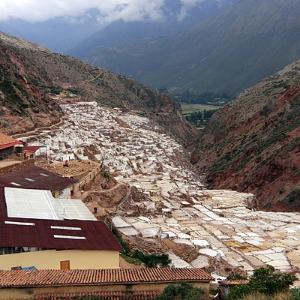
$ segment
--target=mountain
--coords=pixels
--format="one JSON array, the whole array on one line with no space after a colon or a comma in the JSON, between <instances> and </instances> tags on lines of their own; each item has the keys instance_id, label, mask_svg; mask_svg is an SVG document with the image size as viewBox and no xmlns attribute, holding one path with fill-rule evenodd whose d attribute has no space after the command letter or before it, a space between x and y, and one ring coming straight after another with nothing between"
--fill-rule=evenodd
<instances>
[{"instance_id":1,"label":"mountain","mask_svg":"<svg viewBox=\"0 0 300 300\"><path fill-rule=\"evenodd\" d=\"M193 161L199 170L207 174L207 180L212 188L230 188L241 191L253 192L257 197L257 206L263 209L300 211L300 61L288 66L278 73L244 92L236 99L215 114L204 131L193 154Z\"/></svg>"},{"instance_id":2,"label":"mountain","mask_svg":"<svg viewBox=\"0 0 300 300\"><path fill-rule=\"evenodd\" d=\"M10 19L6 21L0 21L0 31L6 32L7 34L19 37L42 45L52 50L52 51L65 53L74 47L79 43L84 41L88 37L104 26L97 21L98 15L97 10L91 10L78 17L58 17L36 23L30 22L20 19Z\"/></svg>"},{"instance_id":3,"label":"mountain","mask_svg":"<svg viewBox=\"0 0 300 300\"><path fill-rule=\"evenodd\" d=\"M7 133L16 133L34 129L35 127L46 126L59 122L62 113L58 105L46 94L45 90L41 89L36 83L45 83L46 80L40 72L40 70L25 57L15 50L15 46L18 45L29 51L40 51L48 54L47 50L33 45L24 41L17 40L0 33L0 116L0 131Z\"/></svg>"},{"instance_id":4,"label":"mountain","mask_svg":"<svg viewBox=\"0 0 300 300\"><path fill-rule=\"evenodd\" d=\"M164 33L159 37L148 35L143 39L131 39L132 29L128 28L129 32L125 36L126 28L120 30L122 37L118 42L116 38L111 42L103 42L110 34L115 37L112 27L107 28L91 38L96 42L89 40L85 43L88 47L83 46L73 53L87 61L119 73L128 75L154 87L165 88L176 94L188 91L193 94L201 95L207 93L219 95L226 94L232 97L244 89L258 82L264 78L278 71L286 65L300 58L300 20L299 16L300 6L300 0L245 0L232 2L223 1L221 6L219 1L213 1L216 6L213 13L206 14L191 26L174 32Z\"/></svg>"},{"instance_id":5,"label":"mountain","mask_svg":"<svg viewBox=\"0 0 300 300\"><path fill-rule=\"evenodd\" d=\"M70 90L80 96L82 101L97 101L102 105L140 111L140 112L156 121L166 128L172 134L183 142L189 143L193 141L195 131L187 123L181 115L179 105L172 101L168 95L162 94L126 77L112 73L84 63L72 57L53 53L41 47L23 40L8 36L4 34L0 34L1 55L0 60L0 75L1 117L0 130L11 133L16 132L26 131L42 125L48 125L59 120L61 113L58 104L48 97L49 93L56 93L63 90Z\"/></svg>"},{"instance_id":6,"label":"mountain","mask_svg":"<svg viewBox=\"0 0 300 300\"><path fill-rule=\"evenodd\" d=\"M221 1L215 0L210 0L202 1L201 5L193 6L193 9L184 9L181 0L165 0L162 10L163 18L162 20L146 20L126 22L121 20L116 21L108 25L92 35L82 42L78 43L78 46L71 50L69 54L85 59L89 62L101 65L102 62L97 60L98 58L98 51L104 51L109 48L119 46L122 48L140 42L145 42L155 39L168 36L172 36L177 33L194 27L195 25L199 25L225 6L233 3L238 0L225 0Z\"/></svg>"}]
</instances>

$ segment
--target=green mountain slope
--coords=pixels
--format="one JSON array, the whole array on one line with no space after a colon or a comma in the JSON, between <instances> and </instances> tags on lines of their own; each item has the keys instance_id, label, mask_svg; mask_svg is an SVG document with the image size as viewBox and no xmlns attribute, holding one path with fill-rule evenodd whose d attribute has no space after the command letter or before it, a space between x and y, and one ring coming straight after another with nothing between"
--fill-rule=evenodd
<instances>
[{"instance_id":1,"label":"green mountain slope","mask_svg":"<svg viewBox=\"0 0 300 300\"><path fill-rule=\"evenodd\" d=\"M90 51L85 58L88 61L119 73L130 75L143 82L156 87L166 87L174 93L181 93L187 90L195 94L210 93L222 94L226 93L232 96L285 66L300 57L300 0L243 0L226 8L222 12L208 21L187 31L168 37L157 39L150 38L143 41L103 48L95 48Z\"/></svg>"}]
</instances>

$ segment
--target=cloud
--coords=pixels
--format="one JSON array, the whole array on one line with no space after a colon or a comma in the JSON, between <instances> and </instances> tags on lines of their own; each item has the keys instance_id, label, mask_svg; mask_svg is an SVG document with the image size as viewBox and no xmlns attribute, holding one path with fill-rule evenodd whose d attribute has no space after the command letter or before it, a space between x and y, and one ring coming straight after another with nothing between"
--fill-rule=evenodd
<instances>
[{"instance_id":1,"label":"cloud","mask_svg":"<svg viewBox=\"0 0 300 300\"><path fill-rule=\"evenodd\" d=\"M97 9L99 12L98 20L103 23L109 23L113 21L121 19L125 21L135 21L148 19L151 20L161 20L163 17L163 7L166 0L0 0L0 21L7 20L13 18L17 18L31 22L39 22L58 17L69 17L70 19L79 18L92 9ZM180 0L182 7L179 15L179 19L183 19L187 14L188 10L194 6L205 0Z\"/></svg>"},{"instance_id":2,"label":"cloud","mask_svg":"<svg viewBox=\"0 0 300 300\"><path fill-rule=\"evenodd\" d=\"M118 19L122 19L126 21L135 21L145 19L157 20L162 18L162 7L165 0L0 0L0 20L7 20L11 18L19 18L27 21L34 22L44 21L56 17L77 17L81 16L86 12L92 9L98 9L101 18L98 18L103 22L111 22Z\"/></svg>"},{"instance_id":3,"label":"cloud","mask_svg":"<svg viewBox=\"0 0 300 300\"><path fill-rule=\"evenodd\" d=\"M188 15L188 11L195 6L200 4L201 3L205 1L206 0L180 0L182 5L181 10L178 16L178 20L182 20Z\"/></svg>"}]
</instances>

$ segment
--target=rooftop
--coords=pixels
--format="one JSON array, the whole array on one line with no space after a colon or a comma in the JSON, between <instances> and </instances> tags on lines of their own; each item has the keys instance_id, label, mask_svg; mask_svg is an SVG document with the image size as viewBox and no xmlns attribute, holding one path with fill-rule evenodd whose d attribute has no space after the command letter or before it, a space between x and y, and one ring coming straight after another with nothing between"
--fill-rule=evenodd
<instances>
[{"instance_id":1,"label":"rooftop","mask_svg":"<svg viewBox=\"0 0 300 300\"><path fill-rule=\"evenodd\" d=\"M4 149L17 145L21 145L23 144L19 141L15 140L15 139L0 132L0 150Z\"/></svg>"},{"instance_id":2,"label":"rooftop","mask_svg":"<svg viewBox=\"0 0 300 300\"><path fill-rule=\"evenodd\" d=\"M0 272L0 288L9 287L35 287L58 286L98 285L115 285L126 284L149 283L168 283L184 281L193 282L209 282L214 279L207 273L201 269L186 269L164 268L139 268L137 269L114 269L92 270L72 270L68 271L54 270L26 271L19 270L15 271L4 271Z\"/></svg>"},{"instance_id":3,"label":"rooftop","mask_svg":"<svg viewBox=\"0 0 300 300\"><path fill-rule=\"evenodd\" d=\"M118 300L155 300L160 295L160 291L134 291L130 292L126 291L127 292L117 291L105 291L97 292L86 291L82 292L75 292L63 293L59 292L42 294L37 295L34 299L45 300L70 299L69 300L73 299L76 300L85 297L95 298L103 300L113 300L111 299Z\"/></svg>"},{"instance_id":4,"label":"rooftop","mask_svg":"<svg viewBox=\"0 0 300 300\"><path fill-rule=\"evenodd\" d=\"M76 249L77 250L106 250L121 251L121 247L112 233L108 228L104 222L98 221L86 221L64 220L65 221L49 220L19 219L0 220L0 247L33 247L45 249L68 250Z\"/></svg>"},{"instance_id":5,"label":"rooftop","mask_svg":"<svg viewBox=\"0 0 300 300\"><path fill-rule=\"evenodd\" d=\"M104 222L96 221L74 220L42 220L31 218L9 217L7 210L7 206L4 194L4 188L0 186L0 247L35 247L45 249L68 250L72 249L85 250L108 250L121 251L121 247L112 233L108 228ZM76 207L73 215L77 216ZM64 201L65 199L60 200Z\"/></svg>"},{"instance_id":6,"label":"rooftop","mask_svg":"<svg viewBox=\"0 0 300 300\"><path fill-rule=\"evenodd\" d=\"M6 186L10 187L14 187L28 189L35 189L44 190L57 191L62 190L70 186L76 182L76 180L71 178L62 177L55 174L44 169L34 166L28 166L23 168L22 168L12 172L0 177L0 181Z\"/></svg>"},{"instance_id":7,"label":"rooftop","mask_svg":"<svg viewBox=\"0 0 300 300\"><path fill-rule=\"evenodd\" d=\"M97 220L81 200L71 199L54 199L50 191L4 187L5 200L0 196L0 201L6 201L7 216L13 218L28 218L35 219L58 220L62 220L67 219L72 220L90 220L94 221Z\"/></svg>"}]
</instances>

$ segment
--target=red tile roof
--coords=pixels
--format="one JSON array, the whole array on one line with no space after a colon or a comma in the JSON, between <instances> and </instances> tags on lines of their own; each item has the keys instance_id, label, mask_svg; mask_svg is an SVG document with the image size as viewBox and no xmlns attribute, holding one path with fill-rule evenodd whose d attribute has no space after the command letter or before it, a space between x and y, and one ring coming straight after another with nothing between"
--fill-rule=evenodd
<instances>
[{"instance_id":1,"label":"red tile roof","mask_svg":"<svg viewBox=\"0 0 300 300\"><path fill-rule=\"evenodd\" d=\"M75 179L63 177L33 165L34 166L28 166L17 170L7 174L0 177L0 182L7 182L6 186L17 188L34 189L48 190L53 191L57 191L62 190L68 187L77 182ZM18 184L21 186L16 186L10 183L13 182ZM34 181L28 181L27 177Z\"/></svg>"},{"instance_id":2,"label":"red tile roof","mask_svg":"<svg viewBox=\"0 0 300 300\"><path fill-rule=\"evenodd\" d=\"M6 149L16 145L22 145L22 142L18 141L13 138L2 133L0 133L0 150Z\"/></svg>"},{"instance_id":3,"label":"red tile roof","mask_svg":"<svg viewBox=\"0 0 300 300\"><path fill-rule=\"evenodd\" d=\"M33 287L60 286L113 285L128 284L151 283L169 283L186 281L191 282L209 282L214 279L207 273L201 269L186 269L164 268L139 268L137 269L113 269L91 270L69 270L71 271L53 270L27 271L18 270L14 271L0 271L0 288L9 287Z\"/></svg>"},{"instance_id":4,"label":"red tile roof","mask_svg":"<svg viewBox=\"0 0 300 300\"><path fill-rule=\"evenodd\" d=\"M56 293L51 293L35 295L34 298L36 300L50 300L73 299L79 299L82 297L94 297L98 299L105 300L154 300L160 295L160 291L134 291L132 292L128 291L124 292L120 291L110 291L94 292L90 292L86 291L84 292Z\"/></svg>"}]
</instances>

